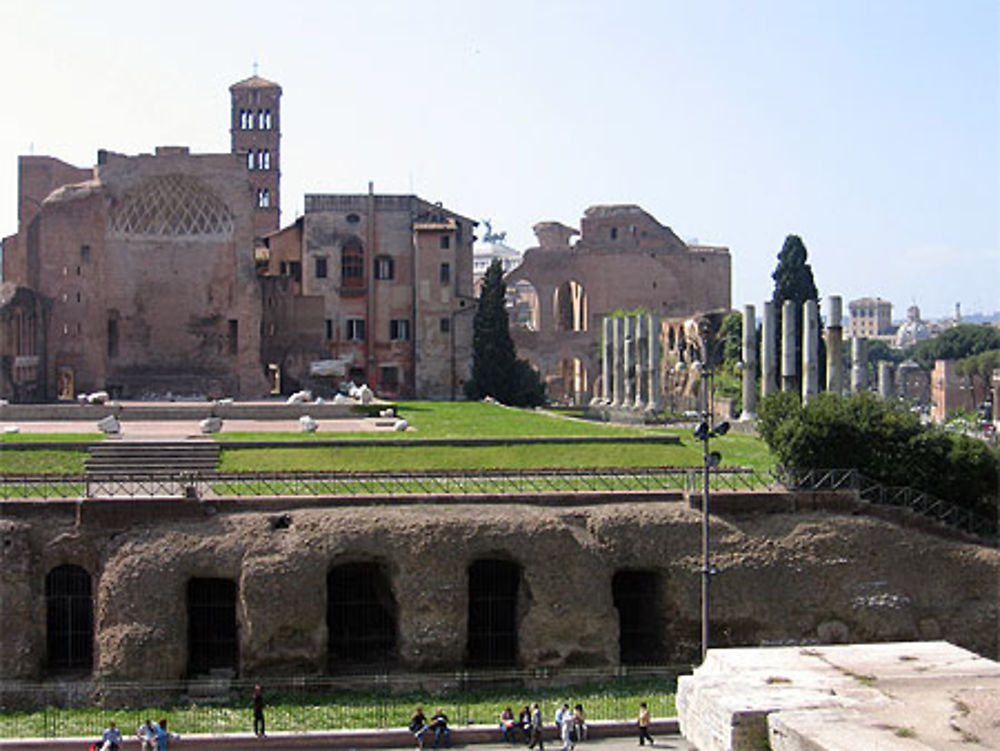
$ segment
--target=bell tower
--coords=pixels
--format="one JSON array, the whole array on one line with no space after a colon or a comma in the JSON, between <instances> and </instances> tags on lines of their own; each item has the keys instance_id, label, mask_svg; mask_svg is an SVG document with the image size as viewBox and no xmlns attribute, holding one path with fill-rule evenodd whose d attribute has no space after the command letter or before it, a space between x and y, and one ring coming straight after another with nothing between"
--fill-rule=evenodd
<instances>
[{"instance_id":1,"label":"bell tower","mask_svg":"<svg viewBox=\"0 0 1000 751\"><path fill-rule=\"evenodd\" d=\"M260 236L279 229L280 225L280 99L282 92L280 85L256 76L256 64L254 75L231 86L231 152L240 155L246 162L254 189L256 210L254 217L255 233Z\"/></svg>"}]
</instances>

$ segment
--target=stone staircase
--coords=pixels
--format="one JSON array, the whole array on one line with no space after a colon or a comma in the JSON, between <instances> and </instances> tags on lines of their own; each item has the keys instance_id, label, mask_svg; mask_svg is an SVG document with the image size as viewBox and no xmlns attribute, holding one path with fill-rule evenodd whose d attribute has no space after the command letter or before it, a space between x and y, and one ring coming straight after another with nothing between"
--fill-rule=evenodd
<instances>
[{"instance_id":1,"label":"stone staircase","mask_svg":"<svg viewBox=\"0 0 1000 751\"><path fill-rule=\"evenodd\" d=\"M180 442L104 442L92 445L88 450L89 456L85 461L85 469L88 474L146 474L170 476L190 472L213 471L218 467L220 451L217 443L207 440Z\"/></svg>"}]
</instances>

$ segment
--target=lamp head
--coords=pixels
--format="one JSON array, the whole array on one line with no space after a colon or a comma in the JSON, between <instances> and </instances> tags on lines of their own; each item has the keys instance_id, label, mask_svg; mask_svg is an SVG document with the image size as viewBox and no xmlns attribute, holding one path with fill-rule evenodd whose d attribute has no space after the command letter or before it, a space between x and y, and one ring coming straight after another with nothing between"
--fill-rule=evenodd
<instances>
[{"instance_id":1,"label":"lamp head","mask_svg":"<svg viewBox=\"0 0 1000 751\"><path fill-rule=\"evenodd\" d=\"M702 441L707 440L710 434L710 430L707 422L703 421L697 427L694 431L694 437L697 439Z\"/></svg>"},{"instance_id":2,"label":"lamp head","mask_svg":"<svg viewBox=\"0 0 1000 751\"><path fill-rule=\"evenodd\" d=\"M730 429L731 425L728 421L724 421L715 427L714 431L714 435L718 436L722 436L726 434Z\"/></svg>"}]
</instances>

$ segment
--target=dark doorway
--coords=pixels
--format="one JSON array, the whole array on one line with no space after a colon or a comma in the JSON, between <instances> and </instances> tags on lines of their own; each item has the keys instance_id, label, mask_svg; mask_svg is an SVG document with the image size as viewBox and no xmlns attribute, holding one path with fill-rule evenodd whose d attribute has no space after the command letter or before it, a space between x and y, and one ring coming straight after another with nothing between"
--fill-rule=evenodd
<instances>
[{"instance_id":1,"label":"dark doorway","mask_svg":"<svg viewBox=\"0 0 1000 751\"><path fill-rule=\"evenodd\" d=\"M205 578L189 579L187 591L188 625L189 674L198 675L220 668L238 669L238 642L236 613L237 591L235 582L227 579Z\"/></svg>"},{"instance_id":2,"label":"dark doorway","mask_svg":"<svg viewBox=\"0 0 1000 751\"><path fill-rule=\"evenodd\" d=\"M395 662L397 637L396 616L396 605L389 579L383 566L373 562L360 562L340 565L331 570L327 578L327 616L330 672L342 672L347 668L360 665L385 665Z\"/></svg>"},{"instance_id":3,"label":"dark doorway","mask_svg":"<svg viewBox=\"0 0 1000 751\"><path fill-rule=\"evenodd\" d=\"M613 600L619 616L619 638L620 660L622 664L631 665L658 663L663 661L659 610L660 606L659 577L655 572L647 571L626 570L616 572L613 578Z\"/></svg>"},{"instance_id":4,"label":"dark doorway","mask_svg":"<svg viewBox=\"0 0 1000 751\"><path fill-rule=\"evenodd\" d=\"M87 571L75 565L63 565L51 570L45 580L47 641L47 668L52 671L93 670L93 609L91 577Z\"/></svg>"},{"instance_id":5,"label":"dark doorway","mask_svg":"<svg viewBox=\"0 0 1000 751\"><path fill-rule=\"evenodd\" d=\"M469 582L468 596L469 602L467 663L474 667L513 666L517 660L517 625L518 595L521 576L520 566L509 561L488 559L475 561L470 567L468 572Z\"/></svg>"}]
</instances>

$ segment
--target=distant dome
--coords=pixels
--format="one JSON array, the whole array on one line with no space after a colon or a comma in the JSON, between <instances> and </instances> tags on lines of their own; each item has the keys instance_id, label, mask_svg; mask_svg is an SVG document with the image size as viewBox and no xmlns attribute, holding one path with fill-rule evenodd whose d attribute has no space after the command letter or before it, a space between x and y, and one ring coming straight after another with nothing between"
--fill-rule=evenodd
<instances>
[{"instance_id":1,"label":"distant dome","mask_svg":"<svg viewBox=\"0 0 1000 751\"><path fill-rule=\"evenodd\" d=\"M125 193L112 212L110 220L111 233L123 235L157 237L230 237L234 231L233 214L227 205L197 178L182 174L171 174L151 177Z\"/></svg>"}]
</instances>

